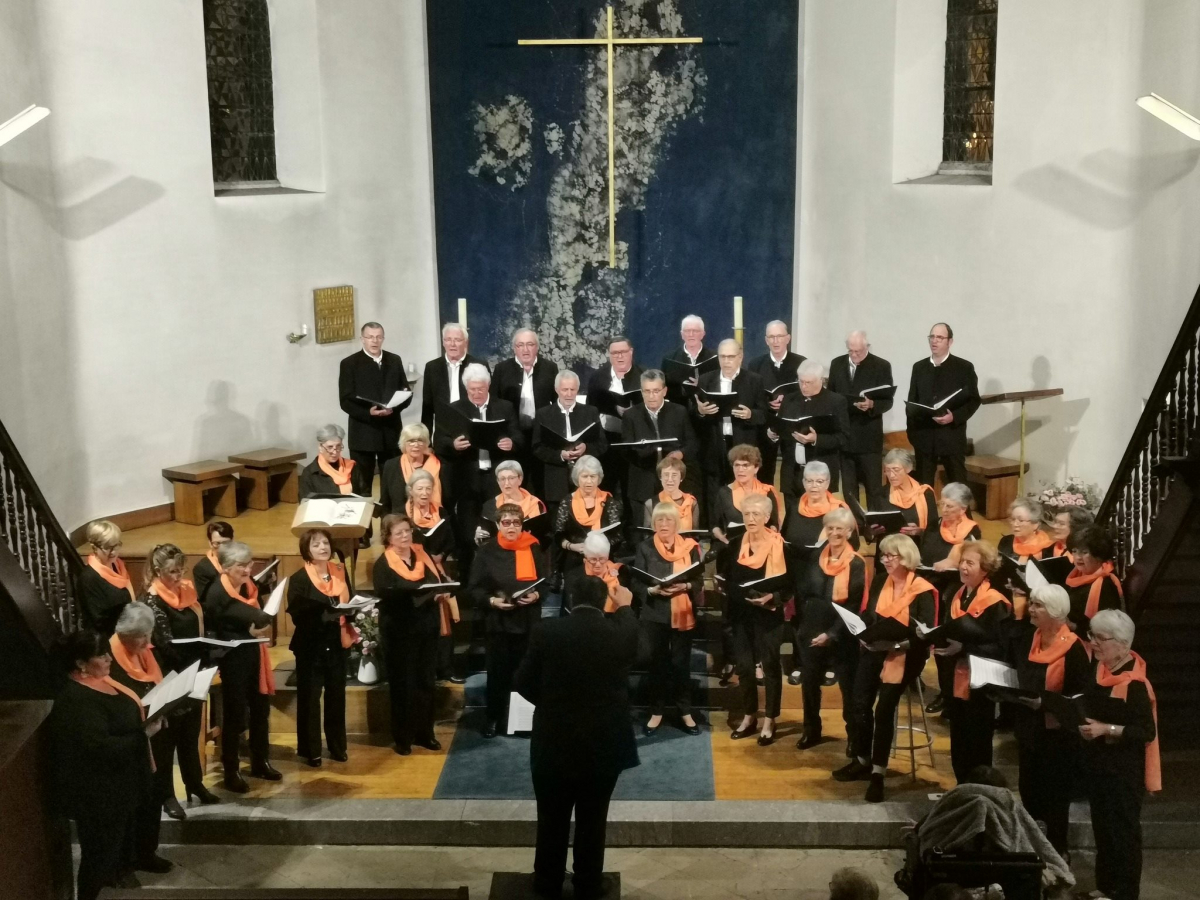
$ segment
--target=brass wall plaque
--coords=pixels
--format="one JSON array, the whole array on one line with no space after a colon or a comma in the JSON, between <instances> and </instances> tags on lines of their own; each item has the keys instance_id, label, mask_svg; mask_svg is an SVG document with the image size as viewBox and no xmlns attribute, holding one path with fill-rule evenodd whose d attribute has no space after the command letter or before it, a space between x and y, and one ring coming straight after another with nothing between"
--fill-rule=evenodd
<instances>
[{"instance_id":1,"label":"brass wall plaque","mask_svg":"<svg viewBox=\"0 0 1200 900\"><path fill-rule=\"evenodd\" d=\"M355 317L354 300L354 290L352 286L337 286L313 289L316 339L316 343L321 344L349 341L354 338Z\"/></svg>"}]
</instances>

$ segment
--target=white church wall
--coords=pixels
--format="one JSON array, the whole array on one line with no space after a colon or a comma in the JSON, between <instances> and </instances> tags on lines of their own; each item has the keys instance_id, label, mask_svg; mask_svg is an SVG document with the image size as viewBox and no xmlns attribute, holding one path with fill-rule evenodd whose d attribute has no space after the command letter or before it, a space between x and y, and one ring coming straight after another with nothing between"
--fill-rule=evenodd
<instances>
[{"instance_id":1,"label":"white church wall","mask_svg":"<svg viewBox=\"0 0 1200 900\"><path fill-rule=\"evenodd\" d=\"M897 58L896 51L920 53L904 16L897 20L897 0L816 0L806 5L802 180L795 347L825 360L839 353L847 330L868 328L874 351L891 361L902 390L906 392L912 363L928 352L925 337L932 322L947 319L957 332L954 352L975 362L982 392L1062 386L1066 396L1032 405L1028 448L1033 464L1031 486L1072 473L1107 486L1200 277L1200 256L1195 249L1199 184L1197 146L1134 106L1136 96L1154 90L1193 110L1200 109L1197 44L1200 7L1186 2L1093 3L1088 0L1001 0L999 22L993 186L894 185L895 147L905 152L914 145L902 119L894 119L894 90L911 91L912 80L902 77L921 61ZM984 407L968 428L980 452L1017 455L1016 406ZM887 416L888 430L904 429L902 410Z\"/></svg>"},{"instance_id":2,"label":"white church wall","mask_svg":"<svg viewBox=\"0 0 1200 900\"><path fill-rule=\"evenodd\" d=\"M213 198L201 4L190 0L107 0L102 4L41 0L41 38L52 108L54 165L77 330L72 350L79 376L79 432L87 438L82 470L86 486L72 520L159 504L169 499L169 487L157 474L165 466L271 445L311 447L316 426L346 420L337 403L337 362L358 344L316 345L312 336L312 288L340 284L355 285L358 322L379 319L388 330L387 348L418 364L437 351L430 153L422 4L384 0L316 0L316 25L325 193ZM303 322L310 325L310 337L295 347L284 339Z\"/></svg>"}]
</instances>

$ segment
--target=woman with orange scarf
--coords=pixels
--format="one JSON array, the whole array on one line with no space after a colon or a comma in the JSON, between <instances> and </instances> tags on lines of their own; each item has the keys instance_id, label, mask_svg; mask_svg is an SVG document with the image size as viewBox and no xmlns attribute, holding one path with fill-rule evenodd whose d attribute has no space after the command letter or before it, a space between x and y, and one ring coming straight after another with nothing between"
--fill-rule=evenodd
<instances>
[{"instance_id":1,"label":"woman with orange scarf","mask_svg":"<svg viewBox=\"0 0 1200 900\"><path fill-rule=\"evenodd\" d=\"M965 541L981 539L982 531L971 517L971 508L974 502L973 494L967 485L955 481L943 487L938 506L940 518L926 529L921 540L921 551L922 563L939 571L952 571L958 569L958 554Z\"/></svg>"},{"instance_id":2,"label":"woman with orange scarf","mask_svg":"<svg viewBox=\"0 0 1200 900\"><path fill-rule=\"evenodd\" d=\"M134 846L141 800L152 792L152 764L146 738L161 729L162 719L145 724L139 695L111 677L112 657L108 638L86 629L67 635L61 650L61 666L70 677L56 698L47 723L51 755L51 785L58 809L75 821L80 853L77 896L80 900L95 900L103 887L136 887Z\"/></svg>"},{"instance_id":3,"label":"woman with orange scarf","mask_svg":"<svg viewBox=\"0 0 1200 900\"><path fill-rule=\"evenodd\" d=\"M384 515L403 512L408 498L408 486L413 474L419 470L426 470L432 477L434 486L432 500L439 507L445 508L449 505L444 498L441 460L431 452L429 429L418 421L404 426L400 433L399 441L400 455L385 462L380 469L380 504Z\"/></svg>"},{"instance_id":4,"label":"woman with orange scarf","mask_svg":"<svg viewBox=\"0 0 1200 900\"><path fill-rule=\"evenodd\" d=\"M653 510L658 503L669 502L676 506L680 515L680 532L702 531L702 508L693 494L683 491L682 485L687 476L688 469L684 460L674 456L666 456L657 464L656 471L661 489L658 494L648 499L644 505L643 527L652 528Z\"/></svg>"},{"instance_id":5,"label":"woman with orange scarf","mask_svg":"<svg viewBox=\"0 0 1200 900\"><path fill-rule=\"evenodd\" d=\"M1113 900L1138 900L1142 862L1141 807L1145 793L1162 791L1155 693L1147 677L1145 661L1130 649L1136 632L1132 620L1121 610L1105 609L1092 618L1089 639L1095 661L1095 674L1085 694L1084 705L1089 715L1079 730L1083 738L1084 764L1096 850L1095 871L1097 888Z\"/></svg>"},{"instance_id":6,"label":"woman with orange scarf","mask_svg":"<svg viewBox=\"0 0 1200 900\"><path fill-rule=\"evenodd\" d=\"M1066 586L1071 602L1070 622L1078 635L1086 634L1089 620L1103 609L1124 609L1123 587L1114 570L1114 543L1108 531L1101 526L1094 526L1072 536L1070 551L1076 567L1067 577Z\"/></svg>"},{"instance_id":7,"label":"woman with orange scarf","mask_svg":"<svg viewBox=\"0 0 1200 900\"><path fill-rule=\"evenodd\" d=\"M773 509L772 498L757 494L745 497L741 509L746 530L731 541L723 565L724 587L728 605L739 610L733 623L738 673L738 685L744 719L730 735L735 740L747 737L757 730L758 691L755 675L756 664L761 664L765 687L764 719L757 739L759 746L769 746L774 740L776 721L780 714L783 676L779 652L785 629L784 608L793 595L794 575L789 575L789 566L783 539L778 532L765 527ZM747 585L763 579L783 579L783 583L760 588Z\"/></svg>"},{"instance_id":8,"label":"woman with orange scarf","mask_svg":"<svg viewBox=\"0 0 1200 900\"><path fill-rule=\"evenodd\" d=\"M821 519L826 542L814 562L800 573L800 597L797 602L795 640L799 656L804 714L803 733L796 746L803 751L821 742L821 689L826 671L834 671L842 698L842 715L849 735L852 727L853 686L858 658L858 643L848 631L834 607L839 606L858 614L869 599L865 562L852 547L850 541L856 530L855 518L848 508L836 507L827 512Z\"/></svg>"},{"instance_id":9,"label":"woman with orange scarf","mask_svg":"<svg viewBox=\"0 0 1200 900\"><path fill-rule=\"evenodd\" d=\"M583 566L566 585L566 590L573 595L586 575L601 579L608 587L608 597L602 610L605 614L613 615L622 604L621 597L630 590L631 576L628 566L612 561L611 556L611 544L606 535L598 532L590 532L583 542Z\"/></svg>"},{"instance_id":10,"label":"woman with orange scarf","mask_svg":"<svg viewBox=\"0 0 1200 900\"><path fill-rule=\"evenodd\" d=\"M547 507L541 500L523 487L524 470L517 460L504 460L495 466L495 477L500 493L484 502L480 514L481 522L477 525L475 533L475 544L481 544L496 533L496 512L499 507L507 503L516 505L521 508L527 528L529 519L546 513Z\"/></svg>"},{"instance_id":11,"label":"woman with orange scarf","mask_svg":"<svg viewBox=\"0 0 1200 900\"><path fill-rule=\"evenodd\" d=\"M318 450L317 457L301 471L299 478L299 497L305 499L314 495L331 495L359 493L354 461L343 456L345 445L345 430L335 424L327 424L319 429L316 435Z\"/></svg>"},{"instance_id":12,"label":"woman with orange scarf","mask_svg":"<svg viewBox=\"0 0 1200 900\"><path fill-rule=\"evenodd\" d=\"M1025 565L1030 558L1042 559L1053 555L1054 538L1043 529L1045 513L1041 503L1031 497L1022 497L1014 500L1009 507L1009 523L1012 533L1001 538L998 545L998 550L1001 555L1016 559L1020 565Z\"/></svg>"},{"instance_id":13,"label":"woman with orange scarf","mask_svg":"<svg viewBox=\"0 0 1200 900\"><path fill-rule=\"evenodd\" d=\"M900 642L878 641L868 644L860 643L861 650L855 678L853 728L849 734L850 763L832 773L835 780L847 782L866 779L870 781L865 797L868 802L881 802L884 798L884 777L894 735L894 715L904 691L920 673L928 656L928 648L916 636L915 623L919 621L928 627L936 625L937 590L925 579L915 576L914 571L920 563L920 555L915 543L906 534L887 535L879 544L876 559L886 572L874 577L869 599L861 617L869 625L881 618L893 618L907 628L910 636Z\"/></svg>"},{"instance_id":14,"label":"woman with orange scarf","mask_svg":"<svg viewBox=\"0 0 1200 900\"><path fill-rule=\"evenodd\" d=\"M156 650L166 669L180 671L205 656L199 644L172 644L172 640L205 637L203 612L194 585L183 576L187 561L183 551L173 544L161 544L152 550L146 562L147 587L140 599L154 611L156 625L153 638ZM172 745L165 768L171 769L171 755L177 755L186 798L194 796L203 804L219 803L219 798L204 786L198 744L202 725L202 708L200 704L187 705L171 718L170 727L161 732ZM174 819L186 819L186 813L176 798L173 783L169 785L163 808Z\"/></svg>"},{"instance_id":15,"label":"woman with orange scarf","mask_svg":"<svg viewBox=\"0 0 1200 900\"><path fill-rule=\"evenodd\" d=\"M881 493L885 499L877 511L901 511L906 523L901 529L901 533L908 535L916 542L920 542L922 535L937 520L937 507L934 492L930 486L921 484L910 475L916 465L913 454L905 448L893 448L884 456L883 465L884 483ZM882 536L881 527L874 536Z\"/></svg>"},{"instance_id":16,"label":"woman with orange scarf","mask_svg":"<svg viewBox=\"0 0 1200 900\"><path fill-rule=\"evenodd\" d=\"M206 537L209 543L209 548L204 556L193 566L192 579L198 598L204 597L210 584L218 579L222 573L217 558L217 550L221 544L234 539L234 530L231 524L220 520L209 522L206 527Z\"/></svg>"},{"instance_id":17,"label":"woman with orange scarf","mask_svg":"<svg viewBox=\"0 0 1200 900\"><path fill-rule=\"evenodd\" d=\"M558 552L559 564L553 568L562 573L565 585L573 580L582 567L584 539L589 533L620 524L621 504L609 493L598 488L604 476L602 464L594 456L584 455L577 460L570 473L570 478L576 489L569 497L559 503L555 512L554 539ZM606 533L611 545L620 545L620 529L614 528ZM563 613L570 611L571 601L568 590L563 597Z\"/></svg>"},{"instance_id":18,"label":"woman with orange scarf","mask_svg":"<svg viewBox=\"0 0 1200 900\"><path fill-rule=\"evenodd\" d=\"M85 626L106 636L112 635L118 617L123 607L136 598L124 561L118 557L122 542L121 531L114 523L98 519L87 526L87 539L92 548L80 579L82 616Z\"/></svg>"},{"instance_id":19,"label":"woman with orange scarf","mask_svg":"<svg viewBox=\"0 0 1200 900\"><path fill-rule=\"evenodd\" d=\"M274 782L283 778L269 763L269 724L270 698L275 692L274 675L266 643L248 643L229 649L218 661L222 690L222 734L221 749L225 788L236 793L246 793L249 789L241 774L238 753L240 738L248 723L250 732L251 776ZM222 544L216 553L223 575L210 585L202 602L207 626L219 640L247 640L270 637L273 619L261 609L257 587L250 575L253 561L251 548L243 542L231 541Z\"/></svg>"},{"instance_id":20,"label":"woman with orange scarf","mask_svg":"<svg viewBox=\"0 0 1200 900\"><path fill-rule=\"evenodd\" d=\"M414 523L416 539L440 566L445 557L455 552L455 530L452 522L444 521L448 516L447 511L435 501L437 483L432 474L424 469L419 469L413 473L408 486L408 498L402 511Z\"/></svg>"},{"instance_id":21,"label":"woman with orange scarf","mask_svg":"<svg viewBox=\"0 0 1200 900\"><path fill-rule=\"evenodd\" d=\"M299 552L305 566L289 577L287 591L287 611L293 622L293 631L289 645L295 657L297 697L296 723L297 755L313 768L322 766L322 719L321 698L324 691L324 734L330 757L339 763L347 760L345 683L348 649L358 640L349 617L336 615L336 607L349 602L351 595L345 567L332 559L332 535L324 529L309 529L299 538Z\"/></svg>"},{"instance_id":22,"label":"woman with orange scarf","mask_svg":"<svg viewBox=\"0 0 1200 900\"><path fill-rule=\"evenodd\" d=\"M486 615L487 715L482 732L485 739L493 738L505 723L514 674L524 656L532 628L541 617L541 589L526 589L548 574L542 550L537 539L523 529L524 518L520 507L514 504L502 504L497 511L498 535L479 548L472 565L468 590L469 599Z\"/></svg>"},{"instance_id":23,"label":"woman with orange scarf","mask_svg":"<svg viewBox=\"0 0 1200 900\"><path fill-rule=\"evenodd\" d=\"M725 544L730 544L729 525L741 522L742 501L745 497L757 494L768 496L773 502L773 509L767 527L779 530L784 516L784 504L781 494L770 484L759 481L758 475L762 462L761 452L754 445L740 443L729 450L728 457L733 473L733 480L730 484L722 486L716 493L710 513L713 537Z\"/></svg>"},{"instance_id":24,"label":"woman with orange scarf","mask_svg":"<svg viewBox=\"0 0 1200 900\"><path fill-rule=\"evenodd\" d=\"M651 717L642 729L648 737L660 727L665 707L669 704L676 706L681 717L683 731L693 736L700 733L691 711L690 659L695 618L694 608L701 594L703 570L698 564L687 579L664 587L634 574L633 590L641 621L648 640L650 660L647 681ZM672 503L659 503L652 513L654 534L637 546L634 567L660 580L700 563L701 555L697 542L679 535L679 511Z\"/></svg>"},{"instance_id":25,"label":"woman with orange scarf","mask_svg":"<svg viewBox=\"0 0 1200 900\"><path fill-rule=\"evenodd\" d=\"M453 594L418 589L423 585L448 581L443 568L414 538L413 522L404 515L393 514L385 517L381 526L384 553L373 568L374 588L379 599L380 635L390 688L391 714L390 722L395 752L403 757L409 755L413 744L437 752L441 747L434 734L434 704L438 643L441 635L450 640L451 625L459 619L457 600Z\"/></svg>"},{"instance_id":26,"label":"woman with orange scarf","mask_svg":"<svg viewBox=\"0 0 1200 900\"><path fill-rule=\"evenodd\" d=\"M1019 789L1022 802L1032 817L1045 823L1047 837L1064 858L1068 851L1069 810L1076 779L1080 749L1080 735L1061 727L1055 718L1041 711L1042 701L1040 697L1020 700L1015 707L1014 729L1019 755ZM1017 670L1020 684L1024 690L1074 696L1084 693L1092 680L1091 660L1087 644L1072 631L1067 623L1070 605L1067 591L1058 585L1045 585L1034 590L1028 605L1029 622L1023 624L1020 638L1013 645L1012 663Z\"/></svg>"},{"instance_id":27,"label":"woman with orange scarf","mask_svg":"<svg viewBox=\"0 0 1200 900\"><path fill-rule=\"evenodd\" d=\"M1048 508L1047 527L1054 542L1048 554L1053 557L1066 556L1073 559L1069 551L1072 535L1083 532L1094 524L1094 515L1084 507L1075 506L1064 509Z\"/></svg>"},{"instance_id":28,"label":"woman with orange scarf","mask_svg":"<svg viewBox=\"0 0 1200 900\"><path fill-rule=\"evenodd\" d=\"M952 766L959 784L965 783L968 774L977 766L992 766L996 703L986 692L970 690L968 656L975 655L996 659L1004 659L1004 631L1012 612L1011 601L991 586L990 577L999 569L1000 559L996 548L988 542L975 541L962 545L959 555L958 572L961 585L954 594L943 619L945 623L964 618L972 618L971 636L978 639L969 642L947 639L934 646L933 652L939 663L939 674L943 667L948 668L950 693L946 698L946 712L950 721Z\"/></svg>"}]
</instances>

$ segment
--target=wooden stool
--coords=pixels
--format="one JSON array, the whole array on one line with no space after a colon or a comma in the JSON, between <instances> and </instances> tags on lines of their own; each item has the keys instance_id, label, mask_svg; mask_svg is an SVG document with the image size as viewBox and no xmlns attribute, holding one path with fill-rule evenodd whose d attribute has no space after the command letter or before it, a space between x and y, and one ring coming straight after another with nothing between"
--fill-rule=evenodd
<instances>
[{"instance_id":1,"label":"wooden stool","mask_svg":"<svg viewBox=\"0 0 1200 900\"><path fill-rule=\"evenodd\" d=\"M969 483L975 495L977 508L990 520L1007 518L1009 505L1017 496L1020 468L1020 461L991 455L967 456L965 461ZM1028 471L1029 466L1026 462L1024 470Z\"/></svg>"},{"instance_id":2,"label":"wooden stool","mask_svg":"<svg viewBox=\"0 0 1200 900\"><path fill-rule=\"evenodd\" d=\"M204 508L204 495L210 491L218 494L214 514L223 518L232 518L238 516L236 475L243 469L240 465L213 460L199 462L161 470L163 477L172 482L174 489L174 517L176 521L194 525L203 525L206 520Z\"/></svg>"},{"instance_id":3,"label":"wooden stool","mask_svg":"<svg viewBox=\"0 0 1200 900\"><path fill-rule=\"evenodd\" d=\"M265 510L271 508L270 489L273 479L280 479L277 502L298 504L298 470L296 462L305 458L307 453L278 448L269 448L242 454L229 456L229 461L242 467L239 483L243 506L250 509Z\"/></svg>"}]
</instances>

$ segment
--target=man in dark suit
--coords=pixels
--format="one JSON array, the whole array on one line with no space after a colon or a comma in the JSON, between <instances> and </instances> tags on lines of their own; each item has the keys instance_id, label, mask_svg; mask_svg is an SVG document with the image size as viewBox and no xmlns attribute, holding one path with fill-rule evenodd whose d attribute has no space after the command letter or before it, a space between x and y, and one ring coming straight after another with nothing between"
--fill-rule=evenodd
<instances>
[{"instance_id":1,"label":"man in dark suit","mask_svg":"<svg viewBox=\"0 0 1200 900\"><path fill-rule=\"evenodd\" d=\"M800 392L786 396L780 410L777 436L780 444L781 467L780 486L787 502L787 510L791 512L799 496L804 492L803 477L804 466L811 461L820 460L830 467L830 492L838 491L838 468L848 429L847 405L844 398L824 387L824 366L815 360L806 360L799 368ZM834 416L833 430L814 430L804 425L788 422L783 419L826 415Z\"/></svg>"},{"instance_id":2,"label":"man in dark suit","mask_svg":"<svg viewBox=\"0 0 1200 900\"><path fill-rule=\"evenodd\" d=\"M681 347L669 353L664 357L662 369L667 376L668 397L674 402L682 404L691 400L690 396L685 396L682 379L678 376L679 370L667 363L676 362L694 365L711 360L716 354L704 344L705 330L704 322L698 315L686 315L681 322L680 333L683 343Z\"/></svg>"},{"instance_id":3,"label":"man in dark suit","mask_svg":"<svg viewBox=\"0 0 1200 900\"><path fill-rule=\"evenodd\" d=\"M759 429L766 424L766 394L760 377L742 368L743 352L737 341L728 338L719 344L717 354L720 366L718 371L707 373L699 379L699 390L714 393L736 393L738 398L730 416L719 416L719 407L702 399L702 393L697 392L694 407L701 422L700 438L702 442L703 465L706 484L706 500L709 505L710 522L715 522L717 517L712 508L721 486L732 481L732 472L728 459L728 449L739 444L757 445Z\"/></svg>"},{"instance_id":4,"label":"man in dark suit","mask_svg":"<svg viewBox=\"0 0 1200 900\"><path fill-rule=\"evenodd\" d=\"M883 497L882 483L883 415L892 408L894 396L879 395L863 398L860 392L868 388L893 385L890 362L870 353L870 346L865 332L855 330L846 339L847 354L832 359L827 389L845 398L848 406L849 425L841 458L842 494L859 498L859 484L865 485L869 510L880 510Z\"/></svg>"},{"instance_id":5,"label":"man in dark suit","mask_svg":"<svg viewBox=\"0 0 1200 900\"><path fill-rule=\"evenodd\" d=\"M919 483L933 485L938 464L945 465L946 483L957 482L966 483L966 423L980 406L977 375L971 363L950 354L954 333L947 323L937 323L931 329L928 337L931 356L914 364L910 381L908 402L933 406L951 397L937 412L907 408L907 436L915 451L916 465L914 476Z\"/></svg>"},{"instance_id":6,"label":"man in dark suit","mask_svg":"<svg viewBox=\"0 0 1200 900\"><path fill-rule=\"evenodd\" d=\"M702 482L698 458L699 445L685 405L666 402L666 377L660 370L652 369L642 373L640 380L643 403L630 409L623 418L621 440L626 443L649 439L676 438L679 443L662 448L625 448L628 458L628 494L632 511L631 526L641 525L640 508L660 491L656 467L663 457L672 456L682 459L687 467L687 474L682 488L699 499L702 495L695 486Z\"/></svg>"},{"instance_id":7,"label":"man in dark suit","mask_svg":"<svg viewBox=\"0 0 1200 900\"><path fill-rule=\"evenodd\" d=\"M466 329L458 323L446 323L442 329L442 342L444 356L426 362L422 384L422 399L421 420L433 437L438 404L456 402L466 397L463 374L469 365L476 363L486 366L486 362L468 353L469 339Z\"/></svg>"},{"instance_id":8,"label":"man in dark suit","mask_svg":"<svg viewBox=\"0 0 1200 900\"><path fill-rule=\"evenodd\" d=\"M460 571L469 572L475 549L474 535L484 502L498 493L494 474L495 466L505 459L515 458L524 448L524 437L518 426L516 413L510 403L491 396L490 389L492 379L486 367L480 363L471 363L463 373L465 397L448 405L465 419L505 420L509 425L493 446L475 446L467 436L468 424L447 414L433 442L436 455L449 466L449 477L443 473L442 484L453 485L451 497Z\"/></svg>"},{"instance_id":9,"label":"man in dark suit","mask_svg":"<svg viewBox=\"0 0 1200 900\"><path fill-rule=\"evenodd\" d=\"M542 620L534 629L525 655L514 679L514 688L536 707L530 744L530 763L538 810L534 889L539 896L560 897L562 893L572 810L575 816L574 868L573 883L575 898L598 898L605 892L602 880L608 805L619 775L639 762L630 716L628 676L637 654L639 627L629 604L633 595L619 586L614 592L615 613L606 617L602 610L610 591L598 577L581 577L572 614L565 618Z\"/></svg>"},{"instance_id":10,"label":"man in dark suit","mask_svg":"<svg viewBox=\"0 0 1200 900\"><path fill-rule=\"evenodd\" d=\"M598 412L594 407L577 402L579 379L573 371L564 370L555 375L554 386L558 400L537 410L532 433L533 453L544 466L544 493L542 497L551 513L555 512L556 504L569 496L574 489L570 477L571 469L579 458L586 454L600 459L607 450L607 439L601 426ZM578 441L564 443L563 439L574 435L581 435Z\"/></svg>"},{"instance_id":11,"label":"man in dark suit","mask_svg":"<svg viewBox=\"0 0 1200 900\"><path fill-rule=\"evenodd\" d=\"M554 380L559 368L551 359L539 357L539 338L533 330L523 328L514 333L512 343L514 357L497 362L493 380L493 394L511 404L517 410L519 424L526 440L526 451L518 457L525 471L528 489L541 497L544 489L542 467L532 455L532 434L534 418L537 410L553 402L555 398Z\"/></svg>"},{"instance_id":12,"label":"man in dark suit","mask_svg":"<svg viewBox=\"0 0 1200 900\"><path fill-rule=\"evenodd\" d=\"M747 368L762 379L765 390L772 391L780 385L797 381L797 369L807 358L790 350L791 338L789 326L781 320L774 320L766 326L765 337L768 353L758 357L750 362ZM763 464L759 474L759 480L773 484L776 468L777 444L768 439L765 426L760 432L757 444L763 457ZM770 419L780 408L783 398L782 393L770 397L767 402L767 415Z\"/></svg>"},{"instance_id":13,"label":"man in dark suit","mask_svg":"<svg viewBox=\"0 0 1200 900\"><path fill-rule=\"evenodd\" d=\"M634 404L616 401L613 391L625 392L638 390L643 369L634 362L634 348L628 336L619 335L611 338L608 345L608 362L596 370L589 379L586 394L589 405L596 407L601 413L601 422L609 444L621 440L623 417ZM627 501L628 464L625 456L619 448L615 450L610 448L601 461L604 471L603 487L612 493L621 501L623 509L622 521L627 523L629 511Z\"/></svg>"}]
</instances>

